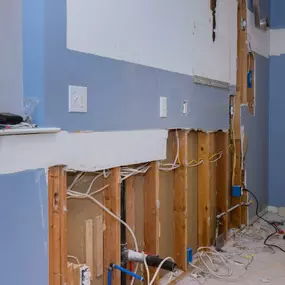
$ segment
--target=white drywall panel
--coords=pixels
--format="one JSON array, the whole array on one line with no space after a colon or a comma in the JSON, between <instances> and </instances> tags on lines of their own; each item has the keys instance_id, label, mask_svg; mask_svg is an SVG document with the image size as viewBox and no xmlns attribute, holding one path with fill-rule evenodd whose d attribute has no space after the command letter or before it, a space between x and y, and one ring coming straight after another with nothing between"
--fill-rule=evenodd
<instances>
[{"instance_id":1,"label":"white drywall panel","mask_svg":"<svg viewBox=\"0 0 285 285\"><path fill-rule=\"evenodd\" d=\"M194 34L193 38L194 44L194 60L193 73L196 75L218 80L228 82L235 85L236 81L236 73L237 43L236 45L237 37L237 2L234 0L222 0L217 1L216 16L216 39L213 43L212 36L212 25L213 20L211 11L209 9L209 1L206 1L208 5L201 6L200 15L198 14L194 15L195 23Z\"/></svg>"},{"instance_id":2,"label":"white drywall panel","mask_svg":"<svg viewBox=\"0 0 285 285\"><path fill-rule=\"evenodd\" d=\"M175 72L190 75L194 74L235 84L235 77L231 74L236 68L236 24L237 5L236 0L219 0L217 7L217 39L215 43L212 42L212 13L209 0L139 0L135 1L131 0L67 0L67 48L77 51L125 61Z\"/></svg>"},{"instance_id":3,"label":"white drywall panel","mask_svg":"<svg viewBox=\"0 0 285 285\"><path fill-rule=\"evenodd\" d=\"M255 25L254 14L249 10L247 10L247 35L248 45L249 49L263 56L268 58L269 57L270 45L270 33L269 31L265 31L261 29L256 28Z\"/></svg>"},{"instance_id":4,"label":"white drywall panel","mask_svg":"<svg viewBox=\"0 0 285 285\"><path fill-rule=\"evenodd\" d=\"M279 56L283 54L285 54L285 29L271 29L270 32L270 56Z\"/></svg>"},{"instance_id":5,"label":"white drywall panel","mask_svg":"<svg viewBox=\"0 0 285 285\"><path fill-rule=\"evenodd\" d=\"M1 0L0 3L0 112L10 112L22 115L23 109L23 95L22 62L22 0Z\"/></svg>"},{"instance_id":6,"label":"white drywall panel","mask_svg":"<svg viewBox=\"0 0 285 285\"><path fill-rule=\"evenodd\" d=\"M119 1L115 0L67 0L67 48L74 50L94 54L102 56L131 62L149 66L187 74L191 73L192 64L192 33L193 19L190 15L192 10L192 2L187 0L181 0L177 1L169 0L123 0Z\"/></svg>"},{"instance_id":7,"label":"white drywall panel","mask_svg":"<svg viewBox=\"0 0 285 285\"><path fill-rule=\"evenodd\" d=\"M22 135L0 136L0 173L12 173L32 169L47 168L54 165L65 165L71 169L85 171L92 171L106 169L123 165L130 165L149 161L162 160L166 159L166 142L168 134L166 130L146 130L142 131L99 132L85 133L74 133L62 132L55 134Z\"/></svg>"}]
</instances>

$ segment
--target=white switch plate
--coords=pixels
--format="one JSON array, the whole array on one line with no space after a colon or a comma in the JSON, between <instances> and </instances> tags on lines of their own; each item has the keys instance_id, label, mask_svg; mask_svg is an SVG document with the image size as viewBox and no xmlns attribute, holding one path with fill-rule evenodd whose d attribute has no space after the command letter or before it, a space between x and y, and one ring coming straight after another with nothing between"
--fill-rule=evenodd
<instances>
[{"instance_id":1,"label":"white switch plate","mask_svg":"<svg viewBox=\"0 0 285 285\"><path fill-rule=\"evenodd\" d=\"M69 112L87 112L87 87L79 86L71 86L70 84L69 89Z\"/></svg>"},{"instance_id":2,"label":"white switch plate","mask_svg":"<svg viewBox=\"0 0 285 285\"><path fill-rule=\"evenodd\" d=\"M160 117L162 118L166 118L167 116L167 97L160 97Z\"/></svg>"}]
</instances>

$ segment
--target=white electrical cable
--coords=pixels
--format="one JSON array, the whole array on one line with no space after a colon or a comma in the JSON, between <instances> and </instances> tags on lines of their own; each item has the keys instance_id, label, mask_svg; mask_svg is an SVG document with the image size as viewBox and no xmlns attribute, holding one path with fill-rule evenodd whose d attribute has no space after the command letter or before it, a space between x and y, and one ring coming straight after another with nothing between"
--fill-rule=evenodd
<instances>
[{"instance_id":1,"label":"white electrical cable","mask_svg":"<svg viewBox=\"0 0 285 285\"><path fill-rule=\"evenodd\" d=\"M247 264L243 264L239 263L239 266L242 265L246 268L245 269L239 276L235 277L233 277L233 272L232 268L229 267L228 263L236 264L235 262L231 262L229 258L224 256L213 248L209 247L200 247L197 251L200 262L203 267L199 267L193 264L194 263L189 263L192 267L198 270L203 273L210 274L210 276L213 276L218 279L230 281L236 281L240 279L246 274L248 267L253 260L253 255L251 259L250 261L249 259ZM226 273L222 274L217 272L222 268L226 269Z\"/></svg>"},{"instance_id":2,"label":"white electrical cable","mask_svg":"<svg viewBox=\"0 0 285 285\"><path fill-rule=\"evenodd\" d=\"M221 159L223 155L223 153L221 150L220 152L212 156L209 160L210 163L214 163ZM217 156L217 158L216 159L212 159L215 157Z\"/></svg>"},{"instance_id":3,"label":"white electrical cable","mask_svg":"<svg viewBox=\"0 0 285 285\"><path fill-rule=\"evenodd\" d=\"M149 164L145 164L141 166L140 166L137 168L125 167L121 167L121 181L122 181L134 175L139 174L139 173L144 174L149 170L150 166Z\"/></svg>"},{"instance_id":4,"label":"white electrical cable","mask_svg":"<svg viewBox=\"0 0 285 285\"><path fill-rule=\"evenodd\" d=\"M163 264L168 260L170 260L174 262L173 258L169 257L165 257L167 258L163 259L157 268L150 283L147 284L152 285L155 281L160 270Z\"/></svg>"},{"instance_id":5,"label":"white electrical cable","mask_svg":"<svg viewBox=\"0 0 285 285\"><path fill-rule=\"evenodd\" d=\"M176 141L177 149L175 159L173 163L162 163L159 165L161 165L159 169L162 171L169 172L170 172L180 167L179 154L180 148L178 132L177 129L175 133L176 135Z\"/></svg>"},{"instance_id":6,"label":"white electrical cable","mask_svg":"<svg viewBox=\"0 0 285 285\"><path fill-rule=\"evenodd\" d=\"M72 259L76 260L77 264L80 264L80 262L78 258L74 256L70 255L66 256L71 259Z\"/></svg>"},{"instance_id":7,"label":"white electrical cable","mask_svg":"<svg viewBox=\"0 0 285 285\"><path fill-rule=\"evenodd\" d=\"M194 160L188 163L188 167L195 167L201 165L204 161L204 159L200 159L199 161ZM193 163L194 162L196 163Z\"/></svg>"}]
</instances>

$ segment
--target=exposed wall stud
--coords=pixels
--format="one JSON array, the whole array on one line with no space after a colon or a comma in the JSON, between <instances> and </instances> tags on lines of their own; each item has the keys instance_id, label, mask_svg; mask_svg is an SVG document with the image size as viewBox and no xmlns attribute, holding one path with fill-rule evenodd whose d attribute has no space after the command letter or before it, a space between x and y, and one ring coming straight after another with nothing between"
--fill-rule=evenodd
<instances>
[{"instance_id":1,"label":"exposed wall stud","mask_svg":"<svg viewBox=\"0 0 285 285\"><path fill-rule=\"evenodd\" d=\"M107 284L107 269L111 263L120 264L121 258L120 223L110 215L108 213L104 213L104 219L106 228L104 232L104 284ZM109 186L104 192L104 196L105 206L116 215L120 217L120 168L113 168L109 177L108 177L106 182ZM120 284L120 271L114 269L112 276L112 284Z\"/></svg>"},{"instance_id":2,"label":"exposed wall stud","mask_svg":"<svg viewBox=\"0 0 285 285\"><path fill-rule=\"evenodd\" d=\"M159 167L158 162L151 162L151 167L145 175L144 184L144 235L145 251L155 255L159 255L159 200L158 202L159 196ZM154 283L158 285L158 280ZM154 269L151 269L152 274Z\"/></svg>"},{"instance_id":3,"label":"exposed wall stud","mask_svg":"<svg viewBox=\"0 0 285 285\"><path fill-rule=\"evenodd\" d=\"M135 231L135 188L134 186L135 182L135 178L136 177L132 176L126 179L126 223L130 226L133 231ZM134 247L134 241L129 231L128 230L126 234L127 242L127 247L133 249Z\"/></svg>"},{"instance_id":4,"label":"exposed wall stud","mask_svg":"<svg viewBox=\"0 0 285 285\"><path fill-rule=\"evenodd\" d=\"M209 160L210 154L210 135L203 132L198 132L198 158L203 160L203 162L198 168L198 246L210 246L210 236L211 238L210 229L211 222L210 199L210 164Z\"/></svg>"},{"instance_id":5,"label":"exposed wall stud","mask_svg":"<svg viewBox=\"0 0 285 285\"><path fill-rule=\"evenodd\" d=\"M94 254L93 243L93 220L91 219L85 221L85 253L86 265L89 266L91 274L91 280L93 280L94 270L94 259L93 252Z\"/></svg>"},{"instance_id":6,"label":"exposed wall stud","mask_svg":"<svg viewBox=\"0 0 285 285\"><path fill-rule=\"evenodd\" d=\"M49 285L59 285L67 283L67 236L67 211L66 186L67 180L66 176L66 172L63 166L50 167L48 173L48 199L49 233Z\"/></svg>"},{"instance_id":7,"label":"exposed wall stud","mask_svg":"<svg viewBox=\"0 0 285 285\"><path fill-rule=\"evenodd\" d=\"M184 270L187 270L187 258L186 254L187 250L187 230L188 226L187 221L187 202L188 180L187 176L188 172L187 165L188 167L188 131L183 130L178 132L179 138L179 155L181 166L174 171L173 203L174 229L174 248L175 260L179 267ZM175 143L175 154L177 146Z\"/></svg>"},{"instance_id":8,"label":"exposed wall stud","mask_svg":"<svg viewBox=\"0 0 285 285\"><path fill-rule=\"evenodd\" d=\"M216 169L217 177L217 214L219 214L227 211L229 207L229 146L228 133L220 131L215 134L216 140L216 151L222 151L222 155L221 159L217 163L217 171ZM218 234L224 234L224 238L227 239L228 225L228 214L220 219L219 231Z\"/></svg>"}]
</instances>

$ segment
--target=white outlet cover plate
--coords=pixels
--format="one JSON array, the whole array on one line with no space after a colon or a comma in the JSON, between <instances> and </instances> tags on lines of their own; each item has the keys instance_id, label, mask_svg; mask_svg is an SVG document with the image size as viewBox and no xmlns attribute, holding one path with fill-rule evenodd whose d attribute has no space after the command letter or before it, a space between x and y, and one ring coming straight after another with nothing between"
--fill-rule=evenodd
<instances>
[{"instance_id":1,"label":"white outlet cover plate","mask_svg":"<svg viewBox=\"0 0 285 285\"><path fill-rule=\"evenodd\" d=\"M69 88L69 112L87 112L87 87L79 86L74 86L70 85Z\"/></svg>"}]
</instances>

